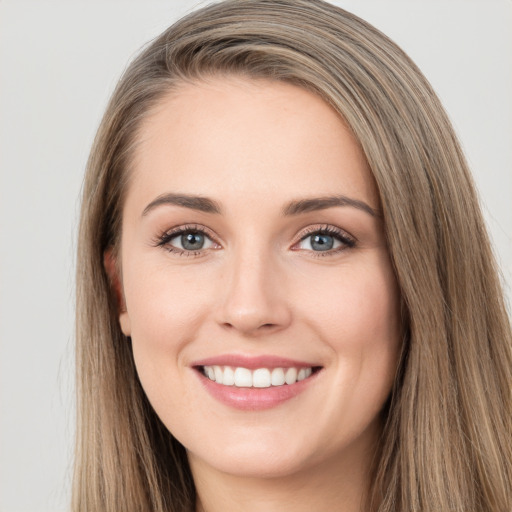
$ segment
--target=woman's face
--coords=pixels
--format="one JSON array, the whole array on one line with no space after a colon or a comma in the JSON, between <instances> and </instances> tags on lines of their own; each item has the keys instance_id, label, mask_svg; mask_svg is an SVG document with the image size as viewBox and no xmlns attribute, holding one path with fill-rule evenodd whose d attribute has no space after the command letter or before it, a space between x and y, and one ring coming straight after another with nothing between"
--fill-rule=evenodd
<instances>
[{"instance_id":1,"label":"woman's face","mask_svg":"<svg viewBox=\"0 0 512 512\"><path fill-rule=\"evenodd\" d=\"M166 97L143 123L123 212L121 252L122 285L125 307L119 318L124 334L131 336L136 366L144 390L163 423L188 450L192 469L203 467L238 475L271 476L291 474L346 458L360 460L369 457L380 428L378 417L392 387L399 349L398 292L385 241L376 188L359 145L336 113L315 95L289 84L219 77L206 82L184 85Z\"/></svg>"}]
</instances>

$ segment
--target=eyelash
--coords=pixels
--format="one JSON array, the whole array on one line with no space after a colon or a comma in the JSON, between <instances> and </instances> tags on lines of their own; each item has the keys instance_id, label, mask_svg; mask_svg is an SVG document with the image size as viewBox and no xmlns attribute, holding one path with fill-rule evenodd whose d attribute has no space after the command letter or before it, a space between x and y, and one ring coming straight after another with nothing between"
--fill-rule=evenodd
<instances>
[{"instance_id":1,"label":"eyelash","mask_svg":"<svg viewBox=\"0 0 512 512\"><path fill-rule=\"evenodd\" d=\"M326 257L335 255L341 252L356 247L356 239L341 229L331 225L314 225L307 228L302 232L301 232L299 240L292 245L295 246L309 237L313 235L326 235L331 236L341 242L341 246L335 249L323 251L307 251L311 252L313 257ZM295 250L301 250L300 248Z\"/></svg>"},{"instance_id":2,"label":"eyelash","mask_svg":"<svg viewBox=\"0 0 512 512\"><path fill-rule=\"evenodd\" d=\"M188 233L195 233L204 235L212 241L212 243L220 247L211 231L201 225L183 225L164 232L156 238L153 245L163 248L169 252L182 256L193 257L197 257L205 255L208 249L190 250L183 250L169 244L171 240L181 235ZM302 250L293 248L308 238L313 235L326 235L331 236L341 242L342 246L337 248L324 251L319 251L307 250L315 257L321 257L332 256L348 249L355 247L356 243L356 239L344 231L332 225L318 225L308 227L300 234L300 238L292 245L292 250Z\"/></svg>"},{"instance_id":3,"label":"eyelash","mask_svg":"<svg viewBox=\"0 0 512 512\"><path fill-rule=\"evenodd\" d=\"M194 251L180 249L169 244L171 240L181 235L188 233L194 233L201 234L212 240L214 244L219 245L214 240L214 236L212 232L203 226L193 224L195 225L183 225L164 232L155 240L155 245L163 248L169 252L182 256L195 257L201 256L205 254L205 249L201 249Z\"/></svg>"}]
</instances>

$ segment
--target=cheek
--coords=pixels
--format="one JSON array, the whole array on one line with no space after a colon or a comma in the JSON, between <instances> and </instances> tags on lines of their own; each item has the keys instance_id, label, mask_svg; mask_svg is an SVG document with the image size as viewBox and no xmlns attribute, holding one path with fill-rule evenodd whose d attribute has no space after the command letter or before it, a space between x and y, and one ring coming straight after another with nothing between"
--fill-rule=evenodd
<instances>
[{"instance_id":1,"label":"cheek","mask_svg":"<svg viewBox=\"0 0 512 512\"><path fill-rule=\"evenodd\" d=\"M339 272L331 272L326 280L318 277L310 281L307 287L296 293L297 303L303 305L303 316L309 318L314 327L337 352L366 350L365 348L389 347L395 349L400 330L399 319L399 295L396 281L386 258L378 258L377 261L368 261L356 266L340 267Z\"/></svg>"},{"instance_id":2,"label":"cheek","mask_svg":"<svg viewBox=\"0 0 512 512\"><path fill-rule=\"evenodd\" d=\"M137 265L135 260L124 272L124 287L126 299L126 306L131 322L134 336L138 333L155 340L162 337L168 341L170 332L179 333L195 327L211 300L211 281L201 279L188 270L162 265Z\"/></svg>"},{"instance_id":3,"label":"cheek","mask_svg":"<svg viewBox=\"0 0 512 512\"><path fill-rule=\"evenodd\" d=\"M347 268L329 280L329 287L320 293L322 287L311 287L307 304L311 329L319 335L322 341L331 350L333 376L331 383L331 390L324 399L324 409L317 414L329 427L329 434L333 444L338 441L340 427L349 438L355 437L369 426L378 416L391 391L396 372L401 340L401 330L399 312L399 295L396 281L389 265L384 260L384 264ZM312 296L318 297L314 302Z\"/></svg>"},{"instance_id":4,"label":"cheek","mask_svg":"<svg viewBox=\"0 0 512 512\"><path fill-rule=\"evenodd\" d=\"M180 363L184 348L197 337L197 333L203 324L211 302L211 290L190 273L160 265L138 265L136 261L129 261L124 271L124 285L127 311L131 326L131 334L134 358L140 380L148 395L154 400L162 391L159 383L167 381L171 378L179 385L178 379L182 377L180 373L168 371L170 367L181 369Z\"/></svg>"},{"instance_id":5,"label":"cheek","mask_svg":"<svg viewBox=\"0 0 512 512\"><path fill-rule=\"evenodd\" d=\"M311 330L318 334L322 342L329 347L332 356L334 375L329 411L350 411L355 430L367 424L377 415L390 392L395 377L400 347L399 293L394 275L386 256L364 261L362 265L341 267L340 272L331 274L328 287L318 285L309 287L309 293L302 296L299 300L307 301L305 306L310 312L308 316ZM337 417L333 424L344 419Z\"/></svg>"},{"instance_id":6,"label":"cheek","mask_svg":"<svg viewBox=\"0 0 512 512\"><path fill-rule=\"evenodd\" d=\"M174 411L180 409L180 418L187 418L189 409L194 402L194 396L189 396L190 391L185 385L187 367L181 362L187 346L196 339L199 332L211 307L211 289L205 287L201 280L189 273L167 267L148 265L149 271L131 262L131 267L125 269L125 281L126 305L131 324L133 354L138 376L148 398L161 418L165 418L169 428L173 426Z\"/></svg>"}]
</instances>

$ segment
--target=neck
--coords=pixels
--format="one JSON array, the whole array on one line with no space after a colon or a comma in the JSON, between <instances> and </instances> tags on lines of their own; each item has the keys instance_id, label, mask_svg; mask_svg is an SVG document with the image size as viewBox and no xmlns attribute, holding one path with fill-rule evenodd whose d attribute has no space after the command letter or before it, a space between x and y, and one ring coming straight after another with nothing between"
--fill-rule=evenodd
<instances>
[{"instance_id":1,"label":"neck","mask_svg":"<svg viewBox=\"0 0 512 512\"><path fill-rule=\"evenodd\" d=\"M366 502L370 485L370 471L375 451L375 444L366 445L363 450L361 446L353 446L342 455L338 455L317 465L309 467L290 474L270 477L244 476L222 472L189 454L189 459L196 487L197 495L196 512L259 512L263 509L267 512L310 512L314 510L345 512L363 512L366 508Z\"/></svg>"}]
</instances>

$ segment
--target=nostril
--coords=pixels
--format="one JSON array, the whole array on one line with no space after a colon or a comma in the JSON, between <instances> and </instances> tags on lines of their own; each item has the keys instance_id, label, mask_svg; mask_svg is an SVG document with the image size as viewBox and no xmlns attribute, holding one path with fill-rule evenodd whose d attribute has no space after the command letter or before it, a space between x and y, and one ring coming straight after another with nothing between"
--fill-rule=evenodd
<instances>
[{"instance_id":1,"label":"nostril","mask_svg":"<svg viewBox=\"0 0 512 512\"><path fill-rule=\"evenodd\" d=\"M271 323L266 323L256 327L256 331L258 329L263 329L268 330L276 327L277 324ZM229 329L237 328L233 324L229 322L225 322L224 324L223 322L223 326Z\"/></svg>"}]
</instances>

